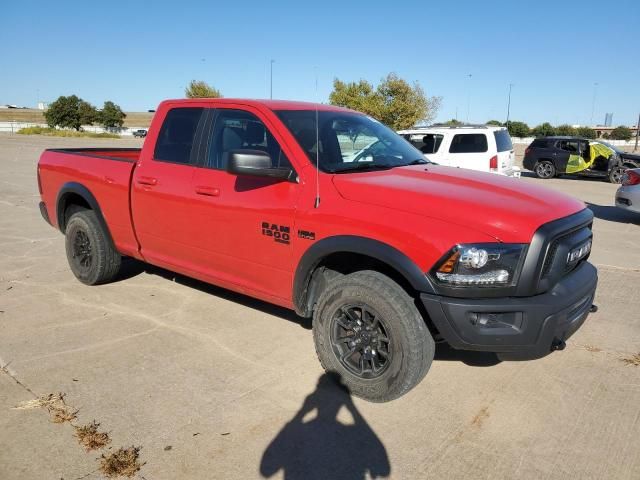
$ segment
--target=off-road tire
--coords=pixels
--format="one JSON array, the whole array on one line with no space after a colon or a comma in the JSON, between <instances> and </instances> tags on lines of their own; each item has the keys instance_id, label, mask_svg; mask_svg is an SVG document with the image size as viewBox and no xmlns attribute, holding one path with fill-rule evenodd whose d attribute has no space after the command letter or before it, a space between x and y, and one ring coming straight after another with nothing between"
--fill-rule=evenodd
<instances>
[{"instance_id":1,"label":"off-road tire","mask_svg":"<svg viewBox=\"0 0 640 480\"><path fill-rule=\"evenodd\" d=\"M329 372L334 372L340 375L344 384L355 395L372 402L387 402L402 396L419 383L427 373L433 360L435 351L435 343L422 317L410 295L395 282L383 274L373 271L362 271L334 278L320 296L313 316L313 332L316 351L323 368ZM385 370L377 378L364 378L354 374L345 367L335 352L331 334L335 315L347 305L363 305L376 311L384 321L389 339L389 347L393 353Z\"/></svg>"},{"instance_id":2,"label":"off-road tire","mask_svg":"<svg viewBox=\"0 0 640 480\"><path fill-rule=\"evenodd\" d=\"M71 270L78 280L87 285L95 285L109 282L117 276L121 263L121 256L115 249L108 235L104 230L97 218L96 214L91 210L80 210L72 214L67 223L65 231L65 243L67 258ZM90 252L88 261L86 261L87 255L78 254L79 249L78 244L86 244Z\"/></svg>"},{"instance_id":3,"label":"off-road tire","mask_svg":"<svg viewBox=\"0 0 640 480\"><path fill-rule=\"evenodd\" d=\"M553 162L546 160L537 163L534 168L534 172L538 178L545 179L554 178L557 174L557 170Z\"/></svg>"}]
</instances>

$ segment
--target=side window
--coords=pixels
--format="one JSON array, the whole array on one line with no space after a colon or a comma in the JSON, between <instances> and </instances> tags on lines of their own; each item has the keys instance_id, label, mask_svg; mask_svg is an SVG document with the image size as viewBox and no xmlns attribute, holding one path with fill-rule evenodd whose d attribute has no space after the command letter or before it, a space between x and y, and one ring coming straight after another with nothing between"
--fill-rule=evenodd
<instances>
[{"instance_id":1,"label":"side window","mask_svg":"<svg viewBox=\"0 0 640 480\"><path fill-rule=\"evenodd\" d=\"M562 140L564 141L559 142L559 148L563 150L567 151L571 153L578 153L579 151L578 144L579 146L578 141L566 140Z\"/></svg>"},{"instance_id":2,"label":"side window","mask_svg":"<svg viewBox=\"0 0 640 480\"><path fill-rule=\"evenodd\" d=\"M449 152L452 153L479 153L488 151L488 144L486 134L457 134L453 137Z\"/></svg>"},{"instance_id":3,"label":"side window","mask_svg":"<svg viewBox=\"0 0 640 480\"><path fill-rule=\"evenodd\" d=\"M193 165L197 163L196 155L192 155L192 149L198 126L204 112L204 108L189 108L174 108L169 111L160 130L154 153L154 160L183 164L189 164Z\"/></svg>"},{"instance_id":4,"label":"side window","mask_svg":"<svg viewBox=\"0 0 640 480\"><path fill-rule=\"evenodd\" d=\"M423 154L437 153L444 137L442 134L418 134L411 136L410 141L414 147L418 148Z\"/></svg>"},{"instance_id":5,"label":"side window","mask_svg":"<svg viewBox=\"0 0 640 480\"><path fill-rule=\"evenodd\" d=\"M261 120L251 113L241 110L219 109L209 144L207 167L223 170L227 168L229 153L234 150L246 149L261 150L269 154L272 160L272 166L278 168L292 168L291 164L273 135L269 131Z\"/></svg>"}]
</instances>

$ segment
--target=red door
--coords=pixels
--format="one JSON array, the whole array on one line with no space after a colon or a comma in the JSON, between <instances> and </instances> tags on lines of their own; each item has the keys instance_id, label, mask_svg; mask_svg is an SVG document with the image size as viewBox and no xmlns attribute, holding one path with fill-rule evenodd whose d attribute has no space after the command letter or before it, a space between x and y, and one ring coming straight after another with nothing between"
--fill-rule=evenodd
<instances>
[{"instance_id":1,"label":"red door","mask_svg":"<svg viewBox=\"0 0 640 480\"><path fill-rule=\"evenodd\" d=\"M196 271L202 259L201 252L194 248L193 239L200 231L190 208L197 195L193 188L193 179L198 161L197 148L193 148L198 141L197 135L204 127L208 112L206 108L180 107L168 111L157 138L155 150L152 157L141 159L133 174L131 206L134 222L143 257L150 263L187 272Z\"/></svg>"},{"instance_id":2,"label":"red door","mask_svg":"<svg viewBox=\"0 0 640 480\"><path fill-rule=\"evenodd\" d=\"M201 232L192 239L194 248L208 258L215 258L216 272L210 273L223 281L234 284L238 289L289 300L291 296L293 272L291 244L293 237L297 199L300 191L300 186L297 182L268 178L232 175L225 170L229 151L245 148L263 150L269 153L275 166L291 166L278 141L255 112L233 109L218 109L209 137L205 166L195 172L193 180L197 198L190 207L191 217Z\"/></svg>"}]
</instances>

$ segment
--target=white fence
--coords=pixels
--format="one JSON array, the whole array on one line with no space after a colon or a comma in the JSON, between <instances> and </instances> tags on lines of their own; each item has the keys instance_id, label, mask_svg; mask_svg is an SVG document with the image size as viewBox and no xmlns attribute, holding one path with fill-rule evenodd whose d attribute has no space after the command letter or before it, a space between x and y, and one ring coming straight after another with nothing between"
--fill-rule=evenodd
<instances>
[{"instance_id":1,"label":"white fence","mask_svg":"<svg viewBox=\"0 0 640 480\"><path fill-rule=\"evenodd\" d=\"M100 133L112 133L124 136L132 136L134 131L141 129L140 127L135 127L131 128L127 127L117 128L110 128L106 129L100 126L87 125L82 127L82 129L87 132ZM24 122L8 122L0 122L0 132L15 133L22 128L33 127L39 127L48 128L47 124Z\"/></svg>"}]
</instances>

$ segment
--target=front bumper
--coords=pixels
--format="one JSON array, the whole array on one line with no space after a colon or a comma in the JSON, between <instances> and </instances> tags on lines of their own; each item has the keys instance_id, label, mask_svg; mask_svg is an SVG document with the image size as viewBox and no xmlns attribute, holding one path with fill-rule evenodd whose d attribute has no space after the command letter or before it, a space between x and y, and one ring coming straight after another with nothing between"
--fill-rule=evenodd
<instances>
[{"instance_id":1,"label":"front bumper","mask_svg":"<svg viewBox=\"0 0 640 480\"><path fill-rule=\"evenodd\" d=\"M559 282L548 292L530 297L521 297L470 299L445 297L422 293L421 299L429 316L445 340L455 349L495 352L504 360L523 360L543 357L552 351L563 347L565 341L584 323L592 306L597 284L597 269L589 263L584 262Z\"/></svg>"},{"instance_id":2,"label":"front bumper","mask_svg":"<svg viewBox=\"0 0 640 480\"><path fill-rule=\"evenodd\" d=\"M506 169L501 172L499 172L499 174L510 177L515 178L520 178L521 176L521 171L520 167L516 166L513 166L507 169Z\"/></svg>"}]
</instances>

